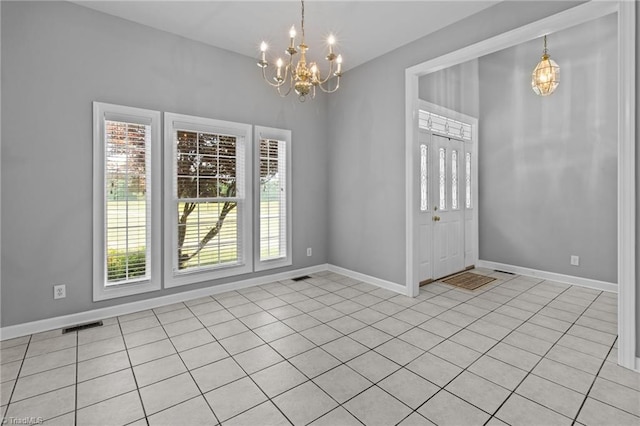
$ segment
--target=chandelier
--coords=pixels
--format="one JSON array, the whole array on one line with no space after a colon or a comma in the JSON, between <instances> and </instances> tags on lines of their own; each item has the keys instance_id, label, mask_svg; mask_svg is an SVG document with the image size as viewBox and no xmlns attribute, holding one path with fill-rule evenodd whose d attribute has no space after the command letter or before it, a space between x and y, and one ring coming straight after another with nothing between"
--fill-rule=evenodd
<instances>
[{"instance_id":1,"label":"chandelier","mask_svg":"<svg viewBox=\"0 0 640 426\"><path fill-rule=\"evenodd\" d=\"M286 51L288 58L286 65L280 57L275 63L276 70L271 82L267 75L267 69L269 65L266 59L267 44L263 41L260 46L261 58L257 64L262 70L263 79L271 86L275 87L280 97L286 97L293 89L303 103L307 97L315 98L316 87L326 93L332 93L338 90L342 73L342 56L334 53L335 36L331 35L327 38L329 51L325 59L329 62L329 69L327 75L323 78L316 62L307 63L306 54L309 48L305 43L304 10L304 1L301 0L301 41L296 50L296 31L293 25L289 32L290 43ZM330 88L329 80L335 76L335 86ZM294 66L294 56L300 52L300 58Z\"/></svg>"},{"instance_id":2,"label":"chandelier","mask_svg":"<svg viewBox=\"0 0 640 426\"><path fill-rule=\"evenodd\" d=\"M547 96L553 93L559 84L559 77L560 69L556 62L551 59L548 53L547 44L547 37L545 34L544 39L544 48L541 60L533 71L531 84L534 92L538 95L543 96Z\"/></svg>"}]
</instances>

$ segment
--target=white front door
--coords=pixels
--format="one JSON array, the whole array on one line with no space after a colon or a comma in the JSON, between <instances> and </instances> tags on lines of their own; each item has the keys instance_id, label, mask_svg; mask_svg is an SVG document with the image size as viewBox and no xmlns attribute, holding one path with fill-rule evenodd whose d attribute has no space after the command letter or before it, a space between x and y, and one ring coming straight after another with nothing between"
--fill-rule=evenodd
<instances>
[{"instance_id":1,"label":"white front door","mask_svg":"<svg viewBox=\"0 0 640 426\"><path fill-rule=\"evenodd\" d=\"M429 198L431 214L433 242L432 254L433 264L433 280L461 271L465 268L465 246L464 187L464 176L462 168L464 155L463 142L459 140L432 134L431 139L430 173L431 193Z\"/></svg>"},{"instance_id":2,"label":"white front door","mask_svg":"<svg viewBox=\"0 0 640 426\"><path fill-rule=\"evenodd\" d=\"M410 222L412 230L411 280L420 284L430 282L474 266L478 258L477 172L478 166L477 119L421 100L417 116L417 143L411 152L413 177L413 205L418 207L413 212ZM417 284L412 293L417 295Z\"/></svg>"}]
</instances>

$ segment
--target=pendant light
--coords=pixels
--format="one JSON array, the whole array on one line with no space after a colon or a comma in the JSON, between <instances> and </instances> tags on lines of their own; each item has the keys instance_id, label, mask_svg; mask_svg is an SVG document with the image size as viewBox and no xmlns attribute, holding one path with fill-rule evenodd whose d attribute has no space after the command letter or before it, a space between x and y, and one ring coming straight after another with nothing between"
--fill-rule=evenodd
<instances>
[{"instance_id":1,"label":"pendant light","mask_svg":"<svg viewBox=\"0 0 640 426\"><path fill-rule=\"evenodd\" d=\"M545 34L544 39L544 48L542 58L533 71L531 83L532 88L535 93L540 96L547 96L553 93L556 89L559 83L559 79L560 69L556 62L551 59L547 47L547 37Z\"/></svg>"}]
</instances>

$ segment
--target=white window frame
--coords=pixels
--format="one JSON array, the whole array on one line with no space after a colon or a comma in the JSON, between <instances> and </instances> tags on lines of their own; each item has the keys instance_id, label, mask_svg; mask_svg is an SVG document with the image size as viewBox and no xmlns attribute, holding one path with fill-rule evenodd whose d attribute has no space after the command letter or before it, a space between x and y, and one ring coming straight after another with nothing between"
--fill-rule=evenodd
<instances>
[{"instance_id":1,"label":"white window frame","mask_svg":"<svg viewBox=\"0 0 640 426\"><path fill-rule=\"evenodd\" d=\"M165 189L164 206L164 278L165 288L169 288L179 286L208 281L252 272L253 265L252 232L253 198L251 194L252 186L252 151L251 147L252 133L252 125L225 121L201 117L165 112L164 117L164 185ZM177 210L175 206L177 201L176 186L174 182L177 170L176 161L176 149L174 141L174 136L176 129L231 135L236 136L241 147L240 151L244 153L244 173L238 174L238 180L242 182L244 192L243 209L238 217L241 263L233 265L223 265L216 267L180 272L176 272L174 267L177 260Z\"/></svg>"},{"instance_id":2,"label":"white window frame","mask_svg":"<svg viewBox=\"0 0 640 426\"><path fill-rule=\"evenodd\" d=\"M161 161L162 157L161 140L161 112L144 109L98 102L93 102L93 302L153 291L160 290L162 281L161 270L161 246L158 240L161 238ZM139 124L149 125L151 129L151 141L146 161L150 169L150 178L147 182L147 193L151 196L150 206L151 210L150 215L151 222L147 235L147 259L149 263L149 275L147 279L131 280L131 282L115 285L106 285L106 199L105 171L106 161L105 120L120 121Z\"/></svg>"},{"instance_id":3,"label":"white window frame","mask_svg":"<svg viewBox=\"0 0 640 426\"><path fill-rule=\"evenodd\" d=\"M292 265L292 181L291 177L292 161L291 130L266 127L262 126L255 126L254 139L254 150L255 154L254 169L256 178L254 180L254 205L256 206L254 217L254 271L260 271L283 267ZM260 151L260 140L265 139L282 141L286 143L285 156L285 168L286 172L285 181L285 191L286 205L285 209L286 219L283 229L286 234L286 252L285 256L274 259L260 260Z\"/></svg>"}]
</instances>

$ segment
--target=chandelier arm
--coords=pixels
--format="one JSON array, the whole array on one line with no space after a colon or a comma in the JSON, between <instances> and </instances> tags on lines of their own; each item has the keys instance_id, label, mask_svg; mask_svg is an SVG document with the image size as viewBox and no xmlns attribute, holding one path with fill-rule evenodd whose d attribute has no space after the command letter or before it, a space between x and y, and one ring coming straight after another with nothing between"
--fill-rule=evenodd
<instances>
[{"instance_id":1,"label":"chandelier arm","mask_svg":"<svg viewBox=\"0 0 640 426\"><path fill-rule=\"evenodd\" d=\"M293 72L291 73L291 77L289 80L289 86L286 92L282 94L281 88L284 84L284 82L288 79L286 78L287 70L285 70L285 77L283 80L282 84L276 87L279 96L284 98L284 97L288 96L294 86L293 77Z\"/></svg>"},{"instance_id":2,"label":"chandelier arm","mask_svg":"<svg viewBox=\"0 0 640 426\"><path fill-rule=\"evenodd\" d=\"M285 84L285 79L283 79L283 81L279 83L274 83L270 82L266 75L266 67L263 67L262 70L263 77L266 83L273 87L278 88Z\"/></svg>"},{"instance_id":3,"label":"chandelier arm","mask_svg":"<svg viewBox=\"0 0 640 426\"><path fill-rule=\"evenodd\" d=\"M277 92L280 97L287 97L291 91L293 86L290 85L287 91L284 93L281 92L281 87L277 87Z\"/></svg>"},{"instance_id":4,"label":"chandelier arm","mask_svg":"<svg viewBox=\"0 0 640 426\"><path fill-rule=\"evenodd\" d=\"M336 76L336 86L332 89L326 89L320 84L317 86L325 93L332 93L336 92L339 88L340 84L340 76Z\"/></svg>"},{"instance_id":5,"label":"chandelier arm","mask_svg":"<svg viewBox=\"0 0 640 426\"><path fill-rule=\"evenodd\" d=\"M329 71L325 79L318 78L318 84L323 85L321 84L325 84L333 75L333 61L329 61L330 65ZM319 76L319 71L318 74Z\"/></svg>"},{"instance_id":6,"label":"chandelier arm","mask_svg":"<svg viewBox=\"0 0 640 426\"><path fill-rule=\"evenodd\" d=\"M289 72L291 72L292 78L291 80L293 81L293 73L292 69L293 61L293 55L290 55L289 64L286 65L284 71L284 75L280 83L274 83L270 82L266 75L266 70L267 66L262 67L263 78L267 84L271 86L279 89L281 87L285 84L288 77ZM291 88L288 89L287 93L290 93Z\"/></svg>"}]
</instances>

